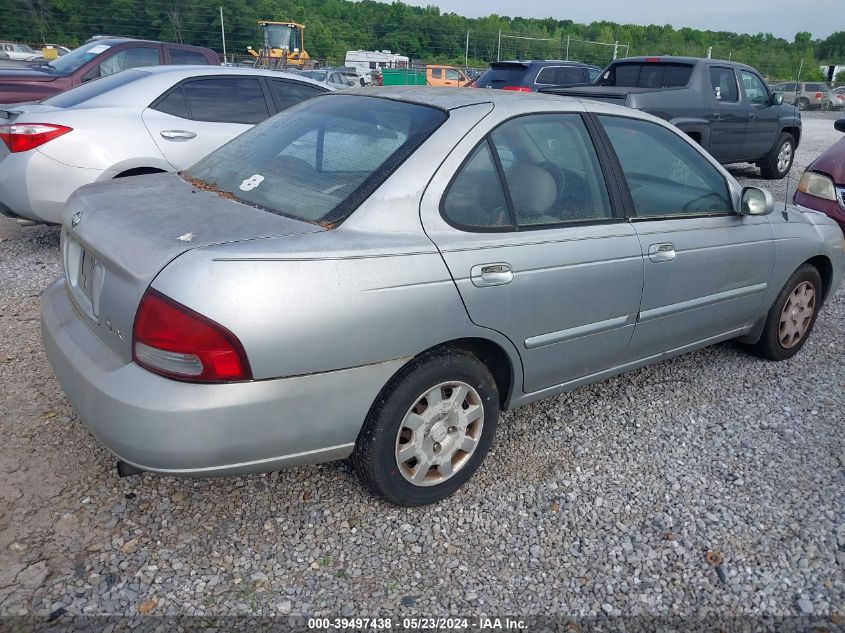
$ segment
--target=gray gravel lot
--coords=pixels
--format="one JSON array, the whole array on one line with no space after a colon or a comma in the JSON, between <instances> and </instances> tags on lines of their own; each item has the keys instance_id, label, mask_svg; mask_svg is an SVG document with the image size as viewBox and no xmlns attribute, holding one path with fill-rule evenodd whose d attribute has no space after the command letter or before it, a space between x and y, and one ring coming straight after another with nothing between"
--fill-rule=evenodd
<instances>
[{"instance_id":1,"label":"gray gravel lot","mask_svg":"<svg viewBox=\"0 0 845 633\"><path fill-rule=\"evenodd\" d=\"M242 478L192 480L146 475L117 479L114 458L89 435L58 388L40 345L37 301L39 292L60 273L56 228L21 228L0 219L0 614L47 614L62 609L71 614L386 614L433 615L490 613L584 615L821 615L841 626L845 603L845 292L841 289L822 313L807 347L790 362L772 363L753 358L733 344L718 345L503 415L495 447L477 476L454 497L435 507L398 510L366 495L347 463L338 463ZM805 114L805 132L790 185L793 190L805 165L838 137L829 114ZM723 552L724 584L703 556L710 549ZM731 168L743 180L754 183L755 168ZM783 199L786 183L761 182Z\"/></svg>"}]
</instances>

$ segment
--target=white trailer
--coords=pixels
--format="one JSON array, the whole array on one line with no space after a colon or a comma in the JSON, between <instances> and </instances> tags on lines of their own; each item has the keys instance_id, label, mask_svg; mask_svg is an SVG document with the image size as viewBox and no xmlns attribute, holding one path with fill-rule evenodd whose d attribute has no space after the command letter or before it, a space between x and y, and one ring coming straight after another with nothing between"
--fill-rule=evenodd
<instances>
[{"instance_id":1,"label":"white trailer","mask_svg":"<svg viewBox=\"0 0 845 633\"><path fill-rule=\"evenodd\" d=\"M358 76L361 85L366 85L372 83L372 71L381 68L405 68L409 66L409 58L403 55L395 54L388 50L378 51L353 50L347 52L345 60L345 66L354 68Z\"/></svg>"}]
</instances>

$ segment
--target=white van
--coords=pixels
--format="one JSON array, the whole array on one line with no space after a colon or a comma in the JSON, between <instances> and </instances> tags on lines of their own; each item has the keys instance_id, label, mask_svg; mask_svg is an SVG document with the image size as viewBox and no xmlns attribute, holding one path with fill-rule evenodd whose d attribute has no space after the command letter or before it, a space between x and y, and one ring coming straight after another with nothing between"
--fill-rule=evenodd
<instances>
[{"instance_id":1,"label":"white van","mask_svg":"<svg viewBox=\"0 0 845 633\"><path fill-rule=\"evenodd\" d=\"M356 50L347 52L345 60L345 66L354 68L358 77L359 82L362 86L372 84L372 71L381 68L404 68L409 66L409 58L403 55L395 54L388 50L378 51L371 51Z\"/></svg>"}]
</instances>

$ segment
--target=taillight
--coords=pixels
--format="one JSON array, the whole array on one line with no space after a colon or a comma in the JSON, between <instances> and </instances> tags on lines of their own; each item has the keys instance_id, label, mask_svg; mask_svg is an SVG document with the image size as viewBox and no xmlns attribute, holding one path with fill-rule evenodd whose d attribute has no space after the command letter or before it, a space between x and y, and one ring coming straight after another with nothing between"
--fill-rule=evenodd
<instances>
[{"instance_id":1,"label":"taillight","mask_svg":"<svg viewBox=\"0 0 845 633\"><path fill-rule=\"evenodd\" d=\"M148 289L142 299L136 314L133 330L133 360L150 371L168 377L182 380L200 382L224 382L250 380L252 376L246 355L240 342L229 330L153 289Z\"/></svg>"},{"instance_id":2,"label":"taillight","mask_svg":"<svg viewBox=\"0 0 845 633\"><path fill-rule=\"evenodd\" d=\"M524 86L506 86L501 89L508 91L527 92L531 92L531 88Z\"/></svg>"},{"instance_id":3,"label":"taillight","mask_svg":"<svg viewBox=\"0 0 845 633\"><path fill-rule=\"evenodd\" d=\"M821 92L817 92L815 95L815 99L821 99L823 95L822 94Z\"/></svg>"},{"instance_id":4,"label":"taillight","mask_svg":"<svg viewBox=\"0 0 845 633\"><path fill-rule=\"evenodd\" d=\"M23 152L37 147L69 132L73 129L59 125L36 123L21 123L17 124L8 124L0 125L0 138L6 145L12 153Z\"/></svg>"},{"instance_id":5,"label":"taillight","mask_svg":"<svg viewBox=\"0 0 845 633\"><path fill-rule=\"evenodd\" d=\"M657 57L646 57L645 61L648 62L659 62L661 58Z\"/></svg>"}]
</instances>

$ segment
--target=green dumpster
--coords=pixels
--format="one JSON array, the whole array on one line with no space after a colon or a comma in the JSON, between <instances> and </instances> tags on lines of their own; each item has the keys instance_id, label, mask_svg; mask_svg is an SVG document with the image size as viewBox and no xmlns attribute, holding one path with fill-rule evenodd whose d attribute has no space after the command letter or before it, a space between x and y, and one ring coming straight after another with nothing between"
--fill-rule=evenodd
<instances>
[{"instance_id":1,"label":"green dumpster","mask_svg":"<svg viewBox=\"0 0 845 633\"><path fill-rule=\"evenodd\" d=\"M425 70L411 69L397 69L381 68L382 82L382 86L409 85L426 85L426 75Z\"/></svg>"}]
</instances>

